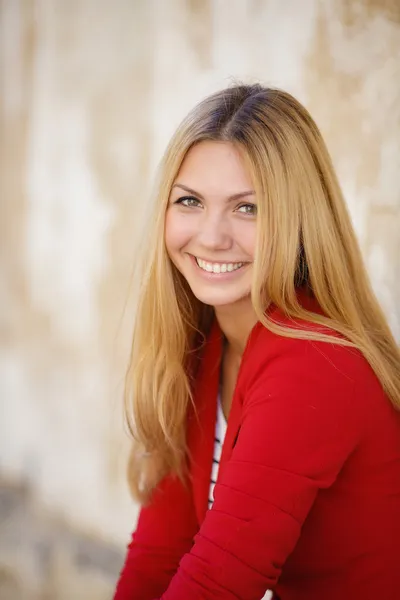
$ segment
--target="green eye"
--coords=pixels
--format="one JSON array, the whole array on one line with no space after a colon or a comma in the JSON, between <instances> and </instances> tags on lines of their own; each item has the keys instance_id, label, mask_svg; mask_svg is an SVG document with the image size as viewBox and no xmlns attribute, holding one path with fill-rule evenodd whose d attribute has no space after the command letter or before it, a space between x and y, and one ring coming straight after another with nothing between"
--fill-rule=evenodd
<instances>
[{"instance_id":1,"label":"green eye","mask_svg":"<svg viewBox=\"0 0 400 600\"><path fill-rule=\"evenodd\" d=\"M193 197L192 197L184 196L186 197L182 197L177 200L176 200L175 204L179 204L185 206L185 207L194 208L200 206L201 204L199 200Z\"/></svg>"},{"instance_id":2,"label":"green eye","mask_svg":"<svg viewBox=\"0 0 400 600\"><path fill-rule=\"evenodd\" d=\"M254 216L257 214L257 207L255 204L249 203L245 203L247 204L243 204L237 208L237 211L247 215Z\"/></svg>"}]
</instances>

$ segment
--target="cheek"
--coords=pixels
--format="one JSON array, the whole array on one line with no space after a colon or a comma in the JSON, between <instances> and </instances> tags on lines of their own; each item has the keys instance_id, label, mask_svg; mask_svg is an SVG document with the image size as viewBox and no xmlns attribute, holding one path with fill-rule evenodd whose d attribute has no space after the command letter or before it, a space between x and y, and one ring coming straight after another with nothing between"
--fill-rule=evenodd
<instances>
[{"instance_id":1,"label":"cheek","mask_svg":"<svg viewBox=\"0 0 400 600\"><path fill-rule=\"evenodd\" d=\"M166 213L165 228L165 242L168 253L170 254L178 251L186 245L190 241L192 234L187 220L183 219L181 215L173 214L175 212L171 211Z\"/></svg>"},{"instance_id":2,"label":"cheek","mask_svg":"<svg viewBox=\"0 0 400 600\"><path fill-rule=\"evenodd\" d=\"M256 228L256 223L252 222L253 223L246 223L244 227L242 223L235 232L235 238L237 242L244 252L250 257L254 257L256 245L256 237L257 233Z\"/></svg>"}]
</instances>

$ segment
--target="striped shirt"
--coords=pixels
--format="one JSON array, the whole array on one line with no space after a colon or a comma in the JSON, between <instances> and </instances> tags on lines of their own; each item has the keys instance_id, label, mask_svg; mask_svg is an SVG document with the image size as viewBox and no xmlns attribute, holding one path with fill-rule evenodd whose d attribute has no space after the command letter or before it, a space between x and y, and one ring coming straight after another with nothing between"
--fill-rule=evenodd
<instances>
[{"instance_id":1,"label":"striped shirt","mask_svg":"<svg viewBox=\"0 0 400 600\"><path fill-rule=\"evenodd\" d=\"M214 450L210 486L209 490L208 509L212 507L214 499L213 495L215 484L217 480L222 449L227 427L227 423L222 410L221 397L218 393L217 410L217 415L215 433Z\"/></svg>"}]
</instances>

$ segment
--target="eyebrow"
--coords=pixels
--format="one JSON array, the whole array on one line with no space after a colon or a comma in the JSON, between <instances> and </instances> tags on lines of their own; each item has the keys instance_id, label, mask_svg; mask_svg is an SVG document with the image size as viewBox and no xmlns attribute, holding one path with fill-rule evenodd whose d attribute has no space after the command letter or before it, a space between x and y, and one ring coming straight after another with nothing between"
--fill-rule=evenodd
<instances>
[{"instance_id":1,"label":"eyebrow","mask_svg":"<svg viewBox=\"0 0 400 600\"><path fill-rule=\"evenodd\" d=\"M179 183L175 183L172 187L172 189L176 187L177 187L193 195L202 200L204 200L204 196L198 192L190 188L189 187ZM255 191L253 190L245 190L247 191L237 193L229 196L227 199L228 202L240 199L241 198L251 195L255 195Z\"/></svg>"}]
</instances>

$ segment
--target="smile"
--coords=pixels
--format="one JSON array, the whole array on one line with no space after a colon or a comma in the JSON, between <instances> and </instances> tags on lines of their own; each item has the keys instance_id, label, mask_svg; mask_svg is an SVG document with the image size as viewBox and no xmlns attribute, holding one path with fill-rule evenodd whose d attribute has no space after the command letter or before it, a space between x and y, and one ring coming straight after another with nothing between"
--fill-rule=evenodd
<instances>
[{"instance_id":1,"label":"smile","mask_svg":"<svg viewBox=\"0 0 400 600\"><path fill-rule=\"evenodd\" d=\"M203 270L209 273L216 273L216 274L236 271L245 265L246 263L242 262L232 263L215 263L207 262L199 258L195 257L195 260L198 266Z\"/></svg>"}]
</instances>

